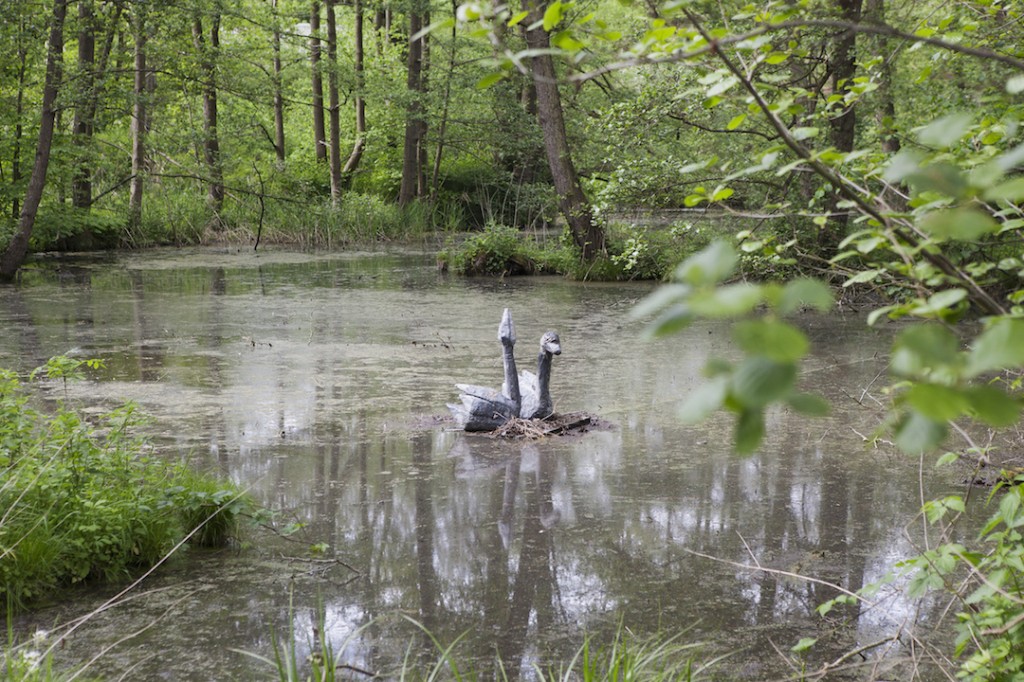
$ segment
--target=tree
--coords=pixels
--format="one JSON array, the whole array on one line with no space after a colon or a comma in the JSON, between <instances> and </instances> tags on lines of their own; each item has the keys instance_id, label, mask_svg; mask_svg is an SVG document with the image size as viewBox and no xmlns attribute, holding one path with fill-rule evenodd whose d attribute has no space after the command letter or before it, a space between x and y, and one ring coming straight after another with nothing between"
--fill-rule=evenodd
<instances>
[{"instance_id":1,"label":"tree","mask_svg":"<svg viewBox=\"0 0 1024 682\"><path fill-rule=\"evenodd\" d=\"M0 280L9 281L13 279L24 261L28 251L29 242L45 186L54 132L57 98L62 76L64 37L63 32L67 9L67 0L54 0L47 51L46 69L37 146L34 165L21 210L17 232L0 258Z\"/></svg>"},{"instance_id":2,"label":"tree","mask_svg":"<svg viewBox=\"0 0 1024 682\"><path fill-rule=\"evenodd\" d=\"M408 205L415 198L422 195L425 186L424 169L424 158L427 127L423 96L426 91L424 59L428 35L421 31L429 21L426 17L429 10L426 0L413 0L410 5L408 15L408 27L409 39L407 48L406 89L410 99L406 109L405 131L403 148L401 185L398 198L399 205Z\"/></svg>"},{"instance_id":3,"label":"tree","mask_svg":"<svg viewBox=\"0 0 1024 682\"><path fill-rule=\"evenodd\" d=\"M335 6L335 0L326 0L328 60L328 84L329 102L328 106L329 122L329 161L331 194L332 204L336 207L340 205L342 189L340 139L340 102L338 80L337 40L337 28Z\"/></svg>"},{"instance_id":4,"label":"tree","mask_svg":"<svg viewBox=\"0 0 1024 682\"><path fill-rule=\"evenodd\" d=\"M278 8L278 0L272 0L272 18L273 22L272 35L273 65L273 101L275 130L274 141L275 152L279 166L283 166L286 157L285 142L284 107L284 101L282 89L281 31L279 23Z\"/></svg>"},{"instance_id":5,"label":"tree","mask_svg":"<svg viewBox=\"0 0 1024 682\"><path fill-rule=\"evenodd\" d=\"M146 53L149 32L147 3L141 2L134 5L132 16L133 50L133 80L131 126L131 169L132 173L129 188L128 211L128 223L130 228L137 228L141 226L146 170L146 148L145 143L148 120L147 100L149 75L147 70Z\"/></svg>"},{"instance_id":6,"label":"tree","mask_svg":"<svg viewBox=\"0 0 1024 682\"><path fill-rule=\"evenodd\" d=\"M224 197L224 185L220 154L220 142L218 132L218 116L217 57L220 47L220 13L218 8L209 16L209 31L208 42L204 31L202 15L195 13L193 20L193 37L201 80L203 107L203 155L208 176L207 183L207 201L213 213L212 225L218 230L222 225L219 215L222 209Z\"/></svg>"},{"instance_id":7,"label":"tree","mask_svg":"<svg viewBox=\"0 0 1024 682\"><path fill-rule=\"evenodd\" d=\"M327 161L327 152L323 98L323 85L322 80L320 24L321 6L320 0L312 0L310 14L310 25L309 48L311 71L312 105L312 116L315 156L318 161Z\"/></svg>"},{"instance_id":8,"label":"tree","mask_svg":"<svg viewBox=\"0 0 1024 682\"><path fill-rule=\"evenodd\" d=\"M343 180L346 187L351 184L352 175L358 167L365 147L366 125L364 92L365 87L364 50L364 21L362 0L353 0L354 29L353 27L355 85L356 91L354 100L355 116L355 133L356 137L350 154L342 170Z\"/></svg>"},{"instance_id":9,"label":"tree","mask_svg":"<svg viewBox=\"0 0 1024 682\"><path fill-rule=\"evenodd\" d=\"M537 116L543 134L544 146L561 211L584 261L589 262L605 251L605 237L602 229L595 223L589 202L582 189L572 158L572 154L568 141L558 84L558 76L550 53L551 47L548 32L557 22L547 16L546 5L530 0L523 0L523 10L529 12L527 20L530 26L526 32L527 47L535 54L530 59L532 75L537 101Z\"/></svg>"}]
</instances>

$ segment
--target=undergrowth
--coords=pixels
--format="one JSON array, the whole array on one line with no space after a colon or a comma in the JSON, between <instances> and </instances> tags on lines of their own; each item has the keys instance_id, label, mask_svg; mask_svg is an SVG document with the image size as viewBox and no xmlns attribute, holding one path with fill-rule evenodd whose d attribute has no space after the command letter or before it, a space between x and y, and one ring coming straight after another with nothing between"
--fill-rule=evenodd
<instances>
[{"instance_id":1,"label":"undergrowth","mask_svg":"<svg viewBox=\"0 0 1024 682\"><path fill-rule=\"evenodd\" d=\"M38 602L54 589L94 581L120 581L161 560L192 531L191 542L205 546L221 546L237 535L240 518L249 504L235 487L153 457L145 441L134 433L142 418L131 402L90 423L61 399L52 412L36 407L17 373L0 369L0 599L21 607ZM63 380L78 374L86 363L62 357L53 359L37 373Z\"/></svg>"}]
</instances>

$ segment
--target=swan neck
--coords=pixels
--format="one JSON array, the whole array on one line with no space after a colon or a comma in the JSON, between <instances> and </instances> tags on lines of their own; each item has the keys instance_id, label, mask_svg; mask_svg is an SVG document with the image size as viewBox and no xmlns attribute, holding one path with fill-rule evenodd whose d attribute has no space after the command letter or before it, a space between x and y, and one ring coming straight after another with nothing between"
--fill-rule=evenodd
<instances>
[{"instance_id":1,"label":"swan neck","mask_svg":"<svg viewBox=\"0 0 1024 682\"><path fill-rule=\"evenodd\" d=\"M517 372L512 344L503 344L504 384L507 398L514 403L516 415L518 417L521 404L521 398L518 374Z\"/></svg>"}]
</instances>

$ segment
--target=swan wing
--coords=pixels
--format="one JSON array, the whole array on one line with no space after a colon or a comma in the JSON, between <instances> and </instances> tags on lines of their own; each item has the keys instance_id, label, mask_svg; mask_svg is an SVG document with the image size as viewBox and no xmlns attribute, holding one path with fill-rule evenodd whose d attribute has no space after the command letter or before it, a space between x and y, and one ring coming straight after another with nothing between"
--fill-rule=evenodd
<instances>
[{"instance_id":1,"label":"swan wing","mask_svg":"<svg viewBox=\"0 0 1024 682\"><path fill-rule=\"evenodd\" d=\"M537 375L528 370L524 370L520 372L521 404L520 414L523 419L531 419L535 417L540 410L540 396L539 381Z\"/></svg>"}]
</instances>

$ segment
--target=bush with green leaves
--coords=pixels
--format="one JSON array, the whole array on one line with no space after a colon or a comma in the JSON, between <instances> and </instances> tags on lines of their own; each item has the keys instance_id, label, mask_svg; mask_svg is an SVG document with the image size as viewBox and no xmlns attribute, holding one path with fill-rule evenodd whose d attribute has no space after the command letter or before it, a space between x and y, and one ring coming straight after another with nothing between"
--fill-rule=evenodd
<instances>
[{"instance_id":1,"label":"bush with green leaves","mask_svg":"<svg viewBox=\"0 0 1024 682\"><path fill-rule=\"evenodd\" d=\"M216 481L154 457L145 441L134 433L141 419L135 406L130 403L105 415L93 426L61 401L52 413L37 408L16 373L0 369L0 596L23 605L39 599L55 588L96 580L118 581L163 559L193 532L198 545L221 545L237 534L239 519L249 504L234 486ZM42 372L63 378L76 374L84 362L52 360Z\"/></svg>"},{"instance_id":2,"label":"bush with green leaves","mask_svg":"<svg viewBox=\"0 0 1024 682\"><path fill-rule=\"evenodd\" d=\"M454 273L468 275L510 275L533 274L538 270L538 246L524 239L520 231L515 228L493 223L489 223L482 232L472 234L459 245L450 245L439 257Z\"/></svg>"}]
</instances>

